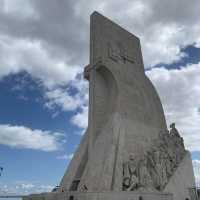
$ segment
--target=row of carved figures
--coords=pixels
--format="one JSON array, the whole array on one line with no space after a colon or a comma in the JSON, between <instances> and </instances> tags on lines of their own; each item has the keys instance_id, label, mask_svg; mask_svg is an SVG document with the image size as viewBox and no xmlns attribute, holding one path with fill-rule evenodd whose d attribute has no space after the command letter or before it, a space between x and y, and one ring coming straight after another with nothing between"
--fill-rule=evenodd
<instances>
[{"instance_id":1,"label":"row of carved figures","mask_svg":"<svg viewBox=\"0 0 200 200\"><path fill-rule=\"evenodd\" d=\"M128 161L123 163L123 190L130 191L139 189L144 188L150 190L163 190L169 181L170 178L183 158L186 152L183 141L173 123L170 126L170 131L161 132L158 138L153 143L152 147L144 154L142 156L131 154Z\"/></svg>"}]
</instances>

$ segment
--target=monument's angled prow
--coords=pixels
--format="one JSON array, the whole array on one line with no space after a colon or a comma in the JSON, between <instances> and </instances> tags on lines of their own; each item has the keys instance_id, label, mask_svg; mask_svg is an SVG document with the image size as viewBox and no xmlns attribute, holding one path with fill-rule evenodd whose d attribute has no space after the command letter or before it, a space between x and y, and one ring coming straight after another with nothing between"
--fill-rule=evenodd
<instances>
[{"instance_id":1,"label":"monument's angled prow","mask_svg":"<svg viewBox=\"0 0 200 200\"><path fill-rule=\"evenodd\" d=\"M168 131L162 105L158 95L150 80L145 75L140 43L138 38L100 14L95 11L91 16L90 39L90 63L85 67L84 76L89 82L89 122L88 127L76 152L60 184L59 188L56 192L42 195L46 199L54 199L101 200L113 199L120 200L137 199L141 197L145 200L157 200L161 199L172 200L184 200L192 198L189 188L195 187L194 175L190 156L189 152L185 150L183 139L179 134L173 123L169 132Z\"/></svg>"}]
</instances>

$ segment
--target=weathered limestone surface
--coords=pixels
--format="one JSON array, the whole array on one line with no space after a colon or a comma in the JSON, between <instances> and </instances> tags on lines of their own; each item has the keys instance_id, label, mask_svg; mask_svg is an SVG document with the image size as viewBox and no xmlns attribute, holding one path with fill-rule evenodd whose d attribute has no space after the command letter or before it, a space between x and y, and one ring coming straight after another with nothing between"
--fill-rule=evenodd
<instances>
[{"instance_id":1,"label":"weathered limestone surface","mask_svg":"<svg viewBox=\"0 0 200 200\"><path fill-rule=\"evenodd\" d=\"M170 127L170 131L168 131L162 105L158 95L154 87L145 74L139 39L108 19L96 12L91 15L90 56L90 64L85 68L84 75L89 82L89 121L88 128L60 184L60 187L57 192L33 196L30 199L60 199L58 200L74 198L78 200L111 199L119 200L138 199L140 195L145 200L169 199L182 200L189 198L188 188L195 186L192 166L189 154L185 149L183 140L173 122Z\"/></svg>"}]
</instances>

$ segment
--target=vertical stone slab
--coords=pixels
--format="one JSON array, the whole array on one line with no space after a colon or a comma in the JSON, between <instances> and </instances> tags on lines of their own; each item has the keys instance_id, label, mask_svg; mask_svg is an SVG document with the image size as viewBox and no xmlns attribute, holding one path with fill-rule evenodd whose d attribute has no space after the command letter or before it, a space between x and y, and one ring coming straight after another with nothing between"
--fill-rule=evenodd
<instances>
[{"instance_id":1,"label":"vertical stone slab","mask_svg":"<svg viewBox=\"0 0 200 200\"><path fill-rule=\"evenodd\" d=\"M90 44L90 64L86 69L86 76L89 81L89 125L88 129L89 137L89 153L87 166L82 176L80 183L80 189L86 186L89 191L97 191L122 190L122 168L123 164L128 158L131 153L142 155L151 145L153 140L158 137L159 132L166 129L166 124L161 102L153 86L144 73L143 61L141 51L140 42L138 38L110 20L96 12L91 15Z\"/></svg>"},{"instance_id":2,"label":"vertical stone slab","mask_svg":"<svg viewBox=\"0 0 200 200\"><path fill-rule=\"evenodd\" d=\"M75 181L79 181L81 179L82 171L84 171L85 165L87 164L88 156L88 144L89 142L88 133L86 130L86 133L84 135L78 148L74 154L74 155L71 161L70 162L68 167L60 183L59 193L60 192L62 192L71 190L72 187L75 182Z\"/></svg>"},{"instance_id":3,"label":"vertical stone slab","mask_svg":"<svg viewBox=\"0 0 200 200\"><path fill-rule=\"evenodd\" d=\"M96 12L91 15L90 44L90 99L89 120L90 144L93 144L96 133L100 131L104 122L105 115L109 113L104 112L108 99L103 102L99 102L103 99L106 99L107 95L105 88L109 86L105 81L101 81L105 77L104 75L100 76L97 69L102 67L100 66L105 66L112 74L117 85L117 95L120 99L113 99L112 103L116 103L118 107L116 110L121 113L129 115L128 118L132 118L133 120L137 120L151 126L161 129L166 129L166 124L161 102L154 88L151 83L145 75L141 50L139 39L135 36L110 20ZM107 84L103 87L102 87L103 83ZM100 93L102 90L102 96Z\"/></svg>"}]
</instances>

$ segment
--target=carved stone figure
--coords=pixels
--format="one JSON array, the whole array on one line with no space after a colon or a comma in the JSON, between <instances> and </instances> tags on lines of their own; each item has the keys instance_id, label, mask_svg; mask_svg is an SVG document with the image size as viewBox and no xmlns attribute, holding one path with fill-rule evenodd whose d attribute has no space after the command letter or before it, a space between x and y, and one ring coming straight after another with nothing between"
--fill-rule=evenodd
<instances>
[{"instance_id":1,"label":"carved stone figure","mask_svg":"<svg viewBox=\"0 0 200 200\"><path fill-rule=\"evenodd\" d=\"M157 139L155 139L150 149L142 155L138 156L131 154L128 161L123 164L123 190L129 191L132 190L136 190L142 188L154 190L155 189L160 191L164 190L165 187L179 164L183 158L185 154L185 149L182 140L176 128L174 122L171 126L171 131L160 132Z\"/></svg>"},{"instance_id":2,"label":"carved stone figure","mask_svg":"<svg viewBox=\"0 0 200 200\"><path fill-rule=\"evenodd\" d=\"M165 152L164 154L163 152L163 159L166 170L167 179L170 179L168 178L172 175L173 169L173 165L168 153L169 152Z\"/></svg>"},{"instance_id":3,"label":"carved stone figure","mask_svg":"<svg viewBox=\"0 0 200 200\"><path fill-rule=\"evenodd\" d=\"M138 165L139 171L139 187L147 188L149 189L153 187L153 182L150 174L148 170L148 159L146 155L144 156L143 156L139 162L139 167Z\"/></svg>"},{"instance_id":4,"label":"carved stone figure","mask_svg":"<svg viewBox=\"0 0 200 200\"><path fill-rule=\"evenodd\" d=\"M132 153L129 157L129 161L123 164L123 189L127 191L133 190L137 187L138 181L138 161L136 157L135 158L133 154Z\"/></svg>"},{"instance_id":5,"label":"carved stone figure","mask_svg":"<svg viewBox=\"0 0 200 200\"><path fill-rule=\"evenodd\" d=\"M146 154L146 160L145 157L141 160L140 159L140 163L144 163L142 168L139 167L139 186L141 181L143 187L149 188L148 187L149 184L158 190L163 190L167 184L170 178L183 158L186 152L183 143L183 141L179 134L177 129L175 129L175 124L173 124L172 123L170 133L169 131L161 132L159 134L159 138L155 139L150 149ZM145 174L145 176L149 177L148 182L144 183L145 179L140 179L141 174Z\"/></svg>"},{"instance_id":6,"label":"carved stone figure","mask_svg":"<svg viewBox=\"0 0 200 200\"><path fill-rule=\"evenodd\" d=\"M180 137L180 135L178 131L175 127L175 123L174 123L170 124L170 126L171 130L170 128L170 133L172 136L179 137Z\"/></svg>"}]
</instances>

